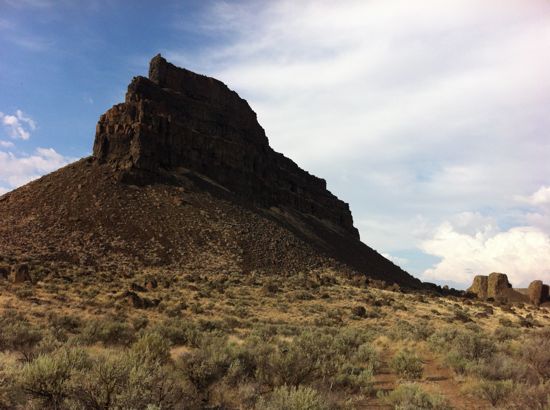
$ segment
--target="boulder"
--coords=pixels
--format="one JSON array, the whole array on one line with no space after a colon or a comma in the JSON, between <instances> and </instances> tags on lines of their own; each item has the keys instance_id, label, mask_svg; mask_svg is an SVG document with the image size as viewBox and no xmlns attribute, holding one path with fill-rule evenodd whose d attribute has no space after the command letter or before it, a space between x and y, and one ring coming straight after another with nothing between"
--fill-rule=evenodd
<instances>
[{"instance_id":1,"label":"boulder","mask_svg":"<svg viewBox=\"0 0 550 410\"><path fill-rule=\"evenodd\" d=\"M487 297L491 297L495 299L500 299L504 298L508 295L509 291L512 287L508 280L507 275L502 273L494 272L488 276L487 291Z\"/></svg>"},{"instance_id":2,"label":"boulder","mask_svg":"<svg viewBox=\"0 0 550 410\"><path fill-rule=\"evenodd\" d=\"M531 282L528 288L528 295L530 302L536 306L538 306L549 298L549 289L548 285L544 285L541 280L536 280Z\"/></svg>"},{"instance_id":3,"label":"boulder","mask_svg":"<svg viewBox=\"0 0 550 410\"><path fill-rule=\"evenodd\" d=\"M156 300L151 300L147 298L141 297L133 291L126 291L123 296L131 307L139 309L145 309L153 307L159 304L160 301Z\"/></svg>"},{"instance_id":4,"label":"boulder","mask_svg":"<svg viewBox=\"0 0 550 410\"><path fill-rule=\"evenodd\" d=\"M157 288L158 287L158 283L156 279L150 279L145 282L145 288L149 290L152 290Z\"/></svg>"},{"instance_id":5,"label":"boulder","mask_svg":"<svg viewBox=\"0 0 550 410\"><path fill-rule=\"evenodd\" d=\"M27 264L22 264L15 266L12 270L12 279L13 283L17 283L30 282L31 280L31 276L29 270L29 268Z\"/></svg>"},{"instance_id":6,"label":"boulder","mask_svg":"<svg viewBox=\"0 0 550 410\"><path fill-rule=\"evenodd\" d=\"M482 299L486 299L488 297L487 292L488 294L488 277L483 275L475 275L472 285L466 291L475 294L478 298Z\"/></svg>"}]
</instances>

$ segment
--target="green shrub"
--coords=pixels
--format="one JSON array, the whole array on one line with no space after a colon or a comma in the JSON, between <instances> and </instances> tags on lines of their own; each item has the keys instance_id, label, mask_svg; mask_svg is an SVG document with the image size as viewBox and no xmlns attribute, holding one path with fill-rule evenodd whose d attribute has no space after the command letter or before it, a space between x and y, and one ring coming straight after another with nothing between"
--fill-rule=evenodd
<instances>
[{"instance_id":1,"label":"green shrub","mask_svg":"<svg viewBox=\"0 0 550 410\"><path fill-rule=\"evenodd\" d=\"M371 344L367 343L363 343L358 347L356 352L353 355L351 359L353 363L362 363L371 368L375 373L380 367L381 363L380 356L378 352Z\"/></svg>"},{"instance_id":2,"label":"green shrub","mask_svg":"<svg viewBox=\"0 0 550 410\"><path fill-rule=\"evenodd\" d=\"M459 375L463 375L467 373L467 371L471 368L472 364L469 360L465 358L460 354L455 351L451 351L450 353L446 355L445 360L445 364L449 366L455 373Z\"/></svg>"},{"instance_id":3,"label":"green shrub","mask_svg":"<svg viewBox=\"0 0 550 410\"><path fill-rule=\"evenodd\" d=\"M127 382L128 365L125 361L125 355L111 352L107 354L99 356L93 363L91 367L87 372L75 374L72 380L74 399L76 403L87 409L108 409L114 407L117 397L124 389Z\"/></svg>"},{"instance_id":4,"label":"green shrub","mask_svg":"<svg viewBox=\"0 0 550 410\"><path fill-rule=\"evenodd\" d=\"M404 410L449 410L451 408L446 399L440 395L430 394L426 392L418 385L414 383L408 383L400 385L387 395L382 395L383 401L397 409Z\"/></svg>"},{"instance_id":5,"label":"green shrub","mask_svg":"<svg viewBox=\"0 0 550 410\"><path fill-rule=\"evenodd\" d=\"M419 379L422 377L423 371L423 366L421 361L419 357L411 351L405 349L398 352L392 360L391 363L391 368L401 377L408 380Z\"/></svg>"},{"instance_id":6,"label":"green shrub","mask_svg":"<svg viewBox=\"0 0 550 410\"><path fill-rule=\"evenodd\" d=\"M527 363L534 368L542 380L547 381L550 377L550 338L549 340L550 335L547 333L537 332L539 333L533 333L529 339L524 344L521 349L521 356L525 361Z\"/></svg>"},{"instance_id":7,"label":"green shrub","mask_svg":"<svg viewBox=\"0 0 550 410\"><path fill-rule=\"evenodd\" d=\"M155 362L163 364L167 363L170 357L170 347L168 341L159 334L152 332L143 334L131 347L130 353L144 361Z\"/></svg>"},{"instance_id":8,"label":"green shrub","mask_svg":"<svg viewBox=\"0 0 550 410\"><path fill-rule=\"evenodd\" d=\"M323 397L315 390L309 387L300 386L296 387L281 386L275 389L268 399L261 398L257 404L256 409L261 410L329 410Z\"/></svg>"},{"instance_id":9,"label":"green shrub","mask_svg":"<svg viewBox=\"0 0 550 410\"><path fill-rule=\"evenodd\" d=\"M42 338L42 330L39 328L32 325L25 319L21 316L9 313L1 318L0 319L0 351L7 350L12 350L21 352L28 359L30 359L30 355L33 348L39 343Z\"/></svg>"},{"instance_id":10,"label":"green shrub","mask_svg":"<svg viewBox=\"0 0 550 410\"><path fill-rule=\"evenodd\" d=\"M226 342L225 338L208 337L203 339L203 346L199 349L186 353L179 358L178 364L184 375L187 379L194 387L197 393L208 396L209 387L225 376L232 362L232 358Z\"/></svg>"},{"instance_id":11,"label":"green shrub","mask_svg":"<svg viewBox=\"0 0 550 410\"><path fill-rule=\"evenodd\" d=\"M507 400L512 392L514 387L512 382L508 380L504 381L495 381L481 380L473 389L473 394L482 399L486 400L490 402L493 407L500 404Z\"/></svg>"},{"instance_id":12,"label":"green shrub","mask_svg":"<svg viewBox=\"0 0 550 410\"><path fill-rule=\"evenodd\" d=\"M174 345L188 345L194 347L198 347L200 343L201 333L196 324L187 320L179 319L169 319L155 326L153 330L167 339Z\"/></svg>"},{"instance_id":13,"label":"green shrub","mask_svg":"<svg viewBox=\"0 0 550 410\"><path fill-rule=\"evenodd\" d=\"M24 365L18 377L18 386L26 393L33 398L38 400L42 404L43 408L60 408L63 402L69 397L71 390L70 379L74 372L89 368L90 362L88 357L84 351L79 349L65 349L65 348L48 355L41 355L31 362Z\"/></svg>"},{"instance_id":14,"label":"green shrub","mask_svg":"<svg viewBox=\"0 0 550 410\"><path fill-rule=\"evenodd\" d=\"M77 338L78 341L85 344L92 344L100 342L107 346L121 345L126 346L130 345L135 339L135 331L133 327L124 322L114 319L102 318L104 319L93 320L83 327L81 333Z\"/></svg>"},{"instance_id":15,"label":"green shrub","mask_svg":"<svg viewBox=\"0 0 550 410\"><path fill-rule=\"evenodd\" d=\"M515 328L505 327L501 326L494 330L494 336L496 340L501 342L511 340L517 339L518 338L520 334L520 330Z\"/></svg>"},{"instance_id":16,"label":"green shrub","mask_svg":"<svg viewBox=\"0 0 550 410\"><path fill-rule=\"evenodd\" d=\"M369 393L373 390L374 374L372 368L356 366L350 363L345 363L339 368L337 374L331 379L335 381L333 384L338 386L351 388L351 389L360 391L365 394Z\"/></svg>"},{"instance_id":17,"label":"green shrub","mask_svg":"<svg viewBox=\"0 0 550 410\"><path fill-rule=\"evenodd\" d=\"M512 380L519 382L528 382L532 384L538 383L538 378L536 372L524 361L519 358L510 356L502 353L498 353L491 358L476 365L473 369L478 376L484 379L497 381Z\"/></svg>"},{"instance_id":18,"label":"green shrub","mask_svg":"<svg viewBox=\"0 0 550 410\"><path fill-rule=\"evenodd\" d=\"M490 358L496 350L496 346L494 342L486 336L481 334L479 330L458 330L450 328L446 328L435 333L429 338L429 343L434 350L440 352L448 352L452 351L468 360L478 360Z\"/></svg>"}]
</instances>

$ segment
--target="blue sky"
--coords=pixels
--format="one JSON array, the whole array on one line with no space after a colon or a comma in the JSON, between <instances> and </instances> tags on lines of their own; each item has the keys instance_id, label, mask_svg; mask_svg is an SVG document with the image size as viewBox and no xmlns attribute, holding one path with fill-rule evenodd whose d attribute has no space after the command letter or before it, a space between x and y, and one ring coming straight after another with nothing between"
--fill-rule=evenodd
<instances>
[{"instance_id":1,"label":"blue sky","mask_svg":"<svg viewBox=\"0 0 550 410\"><path fill-rule=\"evenodd\" d=\"M221 79L250 102L274 147L311 172L326 179L330 189L350 204L363 240L422 279L465 286L473 273L506 272L514 285L524 285L536 277L550 282L550 115L550 2L543 0L467 0L269 1L100 1L0 0L0 194L91 152L96 122L101 114L121 100L133 75L146 75L148 60L159 52L176 64Z\"/></svg>"}]
</instances>

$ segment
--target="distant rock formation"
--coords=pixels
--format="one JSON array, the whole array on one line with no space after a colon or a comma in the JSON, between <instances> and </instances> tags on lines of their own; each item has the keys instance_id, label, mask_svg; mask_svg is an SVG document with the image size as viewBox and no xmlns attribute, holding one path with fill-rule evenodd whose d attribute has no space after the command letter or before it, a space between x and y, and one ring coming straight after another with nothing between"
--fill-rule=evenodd
<instances>
[{"instance_id":1,"label":"distant rock formation","mask_svg":"<svg viewBox=\"0 0 550 410\"><path fill-rule=\"evenodd\" d=\"M466 290L469 292L475 294L478 298L483 299L487 299L488 295L487 296L488 288L488 276L480 275L475 276L471 287Z\"/></svg>"},{"instance_id":2,"label":"distant rock formation","mask_svg":"<svg viewBox=\"0 0 550 410\"><path fill-rule=\"evenodd\" d=\"M255 113L245 100L219 80L194 73L185 69L176 67L158 55L150 61L149 78L135 77L129 86L125 103L116 105L103 115L98 123L93 151L94 156L101 161L115 163L121 168L156 173L161 169L173 171L183 167L207 176L227 188L247 199L264 206L287 206L329 222L355 238L359 238L358 230L354 226L349 206L327 190L325 180L312 175L300 168L291 160L270 147L264 130L259 124Z\"/></svg>"},{"instance_id":3,"label":"distant rock formation","mask_svg":"<svg viewBox=\"0 0 550 410\"><path fill-rule=\"evenodd\" d=\"M544 284L539 280L532 281L527 289L513 288L509 282L506 274L494 272L489 275L479 275L475 276L472 284L467 290L467 292L474 294L480 299L486 300L490 298L496 300L512 302L529 302L537 306L549 300L549 286Z\"/></svg>"},{"instance_id":4,"label":"distant rock formation","mask_svg":"<svg viewBox=\"0 0 550 410\"><path fill-rule=\"evenodd\" d=\"M543 303L549 299L549 286L544 284L541 280L536 280L531 282L529 286L527 291L530 302L537 306Z\"/></svg>"}]
</instances>

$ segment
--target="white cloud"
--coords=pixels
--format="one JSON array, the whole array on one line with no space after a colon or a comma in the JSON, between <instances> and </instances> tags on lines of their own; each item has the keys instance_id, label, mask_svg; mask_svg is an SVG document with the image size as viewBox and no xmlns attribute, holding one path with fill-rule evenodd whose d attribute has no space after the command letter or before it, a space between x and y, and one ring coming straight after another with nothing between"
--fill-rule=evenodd
<instances>
[{"instance_id":1,"label":"white cloud","mask_svg":"<svg viewBox=\"0 0 550 410\"><path fill-rule=\"evenodd\" d=\"M32 155L18 155L11 152L0 151L0 189L4 190L13 189L45 174L53 171L71 162L72 158L65 157L51 148L37 148Z\"/></svg>"},{"instance_id":2,"label":"white cloud","mask_svg":"<svg viewBox=\"0 0 550 410\"><path fill-rule=\"evenodd\" d=\"M463 212L443 223L420 243L419 247L428 254L440 257L441 261L423 273L423 278L429 280L440 280L445 279L460 283L464 286L469 285L474 274L487 274L494 271L506 273L514 286L527 286L532 280L541 279L550 283L550 231L548 223L550 219L550 208L546 197L548 190L544 185L533 194L521 200L536 205L533 211L518 211L520 218L527 224L503 230L499 229L494 218L471 212Z\"/></svg>"},{"instance_id":3,"label":"white cloud","mask_svg":"<svg viewBox=\"0 0 550 410\"><path fill-rule=\"evenodd\" d=\"M28 116L18 109L14 115L10 115L0 112L0 119L10 137L16 139L28 140L30 138L31 132L36 129L36 124L34 120Z\"/></svg>"},{"instance_id":4,"label":"white cloud","mask_svg":"<svg viewBox=\"0 0 550 410\"><path fill-rule=\"evenodd\" d=\"M550 186L542 186L534 193L530 196L525 199L526 201L527 202L533 205L550 205Z\"/></svg>"},{"instance_id":5,"label":"white cloud","mask_svg":"<svg viewBox=\"0 0 550 410\"><path fill-rule=\"evenodd\" d=\"M14 147L14 143L9 141L1 140L0 141L0 147L5 148L10 148Z\"/></svg>"},{"instance_id":6,"label":"white cloud","mask_svg":"<svg viewBox=\"0 0 550 410\"><path fill-rule=\"evenodd\" d=\"M451 223L447 222L441 225L431 239L425 241L420 245L423 252L443 258L440 263L424 272L423 279L430 280L449 280L466 285L470 284L475 274L488 274L495 271L506 273L514 287L526 287L532 280L539 279L550 283L550 236L534 227L516 227L505 231L494 233L489 233L486 226L473 234L459 233ZM496 227L490 227L491 232Z\"/></svg>"}]
</instances>

